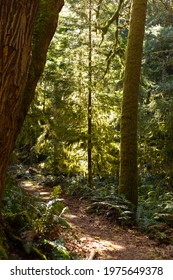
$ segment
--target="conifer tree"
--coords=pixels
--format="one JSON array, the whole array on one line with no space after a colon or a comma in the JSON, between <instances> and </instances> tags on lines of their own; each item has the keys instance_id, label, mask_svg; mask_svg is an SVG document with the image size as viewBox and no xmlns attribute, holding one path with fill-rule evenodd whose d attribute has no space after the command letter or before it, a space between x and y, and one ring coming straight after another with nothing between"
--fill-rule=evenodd
<instances>
[{"instance_id":1,"label":"conifer tree","mask_svg":"<svg viewBox=\"0 0 173 280\"><path fill-rule=\"evenodd\" d=\"M33 0L29 1L25 0L10 0L4 1L0 0L0 14L1 18L0 25L0 87L0 170L0 203L1 205L7 169L11 153L14 148L15 142L22 126L30 105L32 101L37 83L43 71L46 60L46 55L50 41L56 30L59 13L64 3L64 0ZM35 19L36 11L39 3L39 7L36 22ZM32 52L32 59L31 56L31 50Z\"/></svg>"},{"instance_id":2,"label":"conifer tree","mask_svg":"<svg viewBox=\"0 0 173 280\"><path fill-rule=\"evenodd\" d=\"M142 55L144 34L145 26L145 22L147 6L147 0L133 0L132 5L130 27L129 31L127 47L126 56L126 63L124 79L123 94L122 108L121 117L121 136L120 159L120 163L119 194L124 194L128 200L136 206L138 201L138 192L137 157L137 133L138 111L138 102L140 79L140 75Z\"/></svg>"}]
</instances>

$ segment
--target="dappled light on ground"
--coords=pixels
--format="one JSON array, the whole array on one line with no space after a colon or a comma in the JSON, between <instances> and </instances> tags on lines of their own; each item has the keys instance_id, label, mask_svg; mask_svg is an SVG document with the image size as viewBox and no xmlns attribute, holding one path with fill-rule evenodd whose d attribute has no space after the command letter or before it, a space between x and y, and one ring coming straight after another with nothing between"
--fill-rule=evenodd
<instances>
[{"instance_id":1,"label":"dappled light on ground","mask_svg":"<svg viewBox=\"0 0 173 280\"><path fill-rule=\"evenodd\" d=\"M117 244L116 243L111 241L107 241L103 239L99 238L101 239L96 240L93 238L89 238L90 237L86 238L81 238L80 240L83 245L83 248L89 251L93 250L94 248L97 257L100 256L101 258L102 254L104 256L105 254L109 255L110 253L114 253L118 251L124 250L126 248L123 246L121 246Z\"/></svg>"},{"instance_id":2,"label":"dappled light on ground","mask_svg":"<svg viewBox=\"0 0 173 280\"><path fill-rule=\"evenodd\" d=\"M76 255L76 258L82 259L115 260L128 260L132 259L136 260L153 259L171 259L170 254L171 249L165 246L161 247L157 246L156 242L148 238L148 236L143 234L137 230L132 228L124 228L117 224L116 220L111 221L102 215L98 215L95 213L88 213L86 210L89 204L89 201L80 199L75 197L68 196L64 194L63 199L64 205L70 209L63 216L70 226L69 230L64 228L61 229L59 225L55 226L50 234L50 239L55 240L61 237L64 241L68 250ZM43 186L42 181L36 180L20 180L20 186L29 194L42 200L47 203L52 200L53 187Z\"/></svg>"},{"instance_id":3,"label":"dappled light on ground","mask_svg":"<svg viewBox=\"0 0 173 280\"><path fill-rule=\"evenodd\" d=\"M154 241L149 240L148 237L132 229L124 228L121 227L115 222L108 221L105 217L94 214L88 214L85 210L88 203L87 201L66 197L64 202L69 206L70 212L66 214L66 218L69 223L78 239L78 243L74 245L77 247L77 251L83 251L84 255L83 256L84 259L88 259L92 251L94 251L94 259L153 259L156 256L155 245ZM159 259L159 254L157 250L157 255Z\"/></svg>"},{"instance_id":4,"label":"dappled light on ground","mask_svg":"<svg viewBox=\"0 0 173 280\"><path fill-rule=\"evenodd\" d=\"M40 185L36 182L29 180L25 180L21 182L20 185L25 191L26 189L26 192L31 193L35 196L38 197L39 197L45 201L49 201L51 199L52 189L53 188L45 188L41 185Z\"/></svg>"}]
</instances>

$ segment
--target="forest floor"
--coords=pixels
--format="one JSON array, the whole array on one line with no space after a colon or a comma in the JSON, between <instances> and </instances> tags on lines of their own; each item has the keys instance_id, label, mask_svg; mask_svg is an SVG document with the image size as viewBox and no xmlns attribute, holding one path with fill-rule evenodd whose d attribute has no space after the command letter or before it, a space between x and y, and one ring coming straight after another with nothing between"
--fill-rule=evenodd
<instances>
[{"instance_id":1,"label":"forest floor","mask_svg":"<svg viewBox=\"0 0 173 280\"><path fill-rule=\"evenodd\" d=\"M68 206L69 212L64 215L71 228L65 230L58 225L54 228L50 235L50 240L55 240L60 237L62 237L68 250L76 256L76 258L83 259L110 260L132 260L173 259L173 246L163 244L159 244L137 229L133 228L123 227L114 222L110 221L102 215L98 215L95 213L89 214L86 209L90 202L86 200L82 200L65 194L61 196L63 197L65 206ZM29 194L38 196L42 199L47 202L51 200L52 188L38 184L34 181L20 180L20 184Z\"/></svg>"}]
</instances>

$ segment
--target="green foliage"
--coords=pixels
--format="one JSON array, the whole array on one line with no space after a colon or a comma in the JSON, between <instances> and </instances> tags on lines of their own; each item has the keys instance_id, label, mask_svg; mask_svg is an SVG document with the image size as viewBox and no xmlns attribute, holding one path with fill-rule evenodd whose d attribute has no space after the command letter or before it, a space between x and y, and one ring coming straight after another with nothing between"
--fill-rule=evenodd
<instances>
[{"instance_id":1,"label":"green foliage","mask_svg":"<svg viewBox=\"0 0 173 280\"><path fill-rule=\"evenodd\" d=\"M44 239L44 244L45 244L47 248L46 249L51 252L50 257L52 258L50 259L59 260L67 260L71 259L70 256L70 255L64 244L63 240L60 238L61 239L57 239L53 241L45 240Z\"/></svg>"},{"instance_id":2,"label":"green foliage","mask_svg":"<svg viewBox=\"0 0 173 280\"><path fill-rule=\"evenodd\" d=\"M60 195L62 191L61 187L59 184L58 186L54 186L53 191L52 197L54 198L58 198Z\"/></svg>"},{"instance_id":3,"label":"green foliage","mask_svg":"<svg viewBox=\"0 0 173 280\"><path fill-rule=\"evenodd\" d=\"M139 204L136 215L137 222L141 228L145 229L146 230L151 226L157 224L158 222L167 224L168 226L172 226L173 212L173 195L172 191L168 190L162 183L159 187L158 181L155 181L156 186L145 184L141 185L140 187Z\"/></svg>"},{"instance_id":4,"label":"green foliage","mask_svg":"<svg viewBox=\"0 0 173 280\"><path fill-rule=\"evenodd\" d=\"M79 199L86 199L90 201L90 205L85 209L90 213L95 213L103 215L109 219L122 225L131 226L134 222L134 210L131 204L126 200L124 196L118 196L118 187L114 186L118 183L112 178L103 179L99 178L95 178L92 189L88 187L84 180L79 178L80 179L73 179L69 184L67 191L68 194L79 197Z\"/></svg>"},{"instance_id":5,"label":"green foliage","mask_svg":"<svg viewBox=\"0 0 173 280\"><path fill-rule=\"evenodd\" d=\"M25 124L25 130L23 130L18 142L17 150L20 157L24 141L31 143L22 152L27 159L28 152L32 157L32 161L37 161L49 172L56 174L64 173L68 174L75 173L87 173L87 140L88 142L87 127L88 65L88 7L85 2L75 1L68 1L67 7L68 11L61 12L61 17L58 32L54 37L48 52L46 67L39 84L37 88L37 96ZM92 60L93 65L92 74L93 83L92 88L92 151L93 173L100 175L106 173L113 175L115 171L118 173L119 131L120 105L121 95L118 85L115 94L115 80L117 85L122 78L122 70L121 72L122 61L118 55L111 57L115 64L109 62L109 67L110 71L104 76L107 67L109 54L113 47L115 34L113 25L110 26L106 40L100 45L102 38L102 33L100 29L95 27L95 19L97 11L97 4L93 2L92 21L93 55ZM104 25L109 18L113 16L114 11L111 7L117 8L117 3L111 2L111 4L106 1L99 12L100 16L97 20L100 26ZM118 44L121 49L125 48L125 44L120 31ZM33 119L36 120L31 127L30 121ZM104 16L106 9L108 14ZM30 141L32 134L32 144Z\"/></svg>"},{"instance_id":6,"label":"green foliage","mask_svg":"<svg viewBox=\"0 0 173 280\"><path fill-rule=\"evenodd\" d=\"M56 176L61 179L68 194L90 199L93 204L93 211L104 214L116 219L123 224L130 224L133 216L133 211L124 198L117 196L117 191L119 168L120 130L120 116L124 69L124 51L126 47L130 10L130 1L123 1L119 16L109 25L118 7L120 1L92 1L92 108L92 150L93 188L88 188L86 180L87 170L87 143L88 139L87 130L88 64L88 1L68 0L64 9L61 13L58 31L55 35L48 52L45 70L37 87L37 93L17 142L14 157L15 162L21 162L31 165L35 162L47 175L47 185L51 184L53 180L51 176L54 175L56 186ZM148 1L148 13L145 38L139 104L138 143L139 191L139 202L136 217L137 222L140 228L147 230L158 223L166 223L171 227L172 219L173 154L173 116L172 111L173 103L172 99L173 83L172 55L173 43L172 37L173 29L172 7L164 1ZM22 224L19 231L30 228L30 223L39 236L46 239L47 234L57 222L67 226L62 213L67 210L59 199L60 187L55 187L50 208L36 200L35 202L26 197L21 189L8 182L4 200L4 208L5 214L10 223L15 224L15 220ZM44 30L44 22L50 19L45 6L50 4L44 0L40 2L44 8L36 27L35 33L40 24ZM164 237L164 233L159 229L160 238ZM37 48L37 39L33 45ZM22 214L18 220L18 213Z\"/></svg>"},{"instance_id":7,"label":"green foliage","mask_svg":"<svg viewBox=\"0 0 173 280\"><path fill-rule=\"evenodd\" d=\"M100 215L100 214L105 216L111 220L120 224L124 226L132 226L134 223L134 213L132 208L129 202L123 197L117 197L116 200L112 200L111 202L107 201L100 201L92 203L87 209L87 211L91 213L95 212Z\"/></svg>"},{"instance_id":8,"label":"green foliage","mask_svg":"<svg viewBox=\"0 0 173 280\"><path fill-rule=\"evenodd\" d=\"M6 249L1 245L0 246L0 260L6 260L8 258L7 255Z\"/></svg>"},{"instance_id":9,"label":"green foliage","mask_svg":"<svg viewBox=\"0 0 173 280\"><path fill-rule=\"evenodd\" d=\"M39 214L38 216L33 223L34 230L43 238L49 233L50 233L57 223L62 224L67 227L68 227L68 225L65 221L64 219L64 222L62 217L61 219L62 213L69 211L68 210L66 207L64 207L63 201L64 200L59 198L59 193L60 195L61 190L59 186L58 186L54 188L53 197L52 201L51 199L47 204L42 204L42 206L39 210Z\"/></svg>"},{"instance_id":10,"label":"green foliage","mask_svg":"<svg viewBox=\"0 0 173 280\"><path fill-rule=\"evenodd\" d=\"M1 227L0 230L0 260L4 260L8 259L8 249L9 251L7 239L5 235L5 233L3 227Z\"/></svg>"},{"instance_id":11,"label":"green foliage","mask_svg":"<svg viewBox=\"0 0 173 280\"><path fill-rule=\"evenodd\" d=\"M16 223L22 223L25 221L26 225L27 224L31 221L29 217L32 214L34 219L37 214L35 211L35 204L40 204L40 202L26 195L23 189L16 184L15 180L11 177L9 176L7 180L5 191L3 198L3 211L4 215L13 220L13 218L16 219ZM18 219L17 215L18 217L19 215L19 221Z\"/></svg>"},{"instance_id":12,"label":"green foliage","mask_svg":"<svg viewBox=\"0 0 173 280\"><path fill-rule=\"evenodd\" d=\"M49 252L42 246L45 238L49 238L50 233L53 228L59 224L64 228L70 227L62 216L63 213L68 210L65 206L64 208L63 200L59 198L61 191L60 186L55 187L53 194L53 199L48 203L43 202L38 199L26 194L24 190L21 189L11 177L9 177L6 189L3 200L3 219L7 226L7 234L10 238L9 243L10 250L14 250L15 243L18 246L19 254L26 254L26 257L30 256L36 259L50 259L56 256L56 260L58 257L67 259L68 252L61 254L62 248L55 246L54 251ZM1 245L1 253L5 255L5 249ZM54 241L47 240L48 243L53 244Z\"/></svg>"},{"instance_id":13,"label":"green foliage","mask_svg":"<svg viewBox=\"0 0 173 280\"><path fill-rule=\"evenodd\" d=\"M173 25L172 24L172 16L169 10L164 9L161 3L156 3L155 12L150 4L149 7L149 14L146 32L143 69L142 90L141 99L139 129L139 160L142 176L147 176L147 173L151 173L156 176L160 175L166 179L168 184L172 185L173 180L172 165L173 160L172 143L173 136L172 121L172 95L171 95L173 87L172 80L173 75L172 68L172 48L173 46L171 38ZM158 12L153 17L153 15L158 8Z\"/></svg>"}]
</instances>

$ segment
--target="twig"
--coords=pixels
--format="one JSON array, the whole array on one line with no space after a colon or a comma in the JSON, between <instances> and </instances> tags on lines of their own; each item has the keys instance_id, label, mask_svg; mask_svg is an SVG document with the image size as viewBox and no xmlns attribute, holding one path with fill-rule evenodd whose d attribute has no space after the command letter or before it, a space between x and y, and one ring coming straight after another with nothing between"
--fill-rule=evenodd
<instances>
[{"instance_id":1,"label":"twig","mask_svg":"<svg viewBox=\"0 0 173 280\"><path fill-rule=\"evenodd\" d=\"M96 249L92 249L90 254L88 258L86 259L89 260L94 260L97 254L98 254L98 250Z\"/></svg>"}]
</instances>

